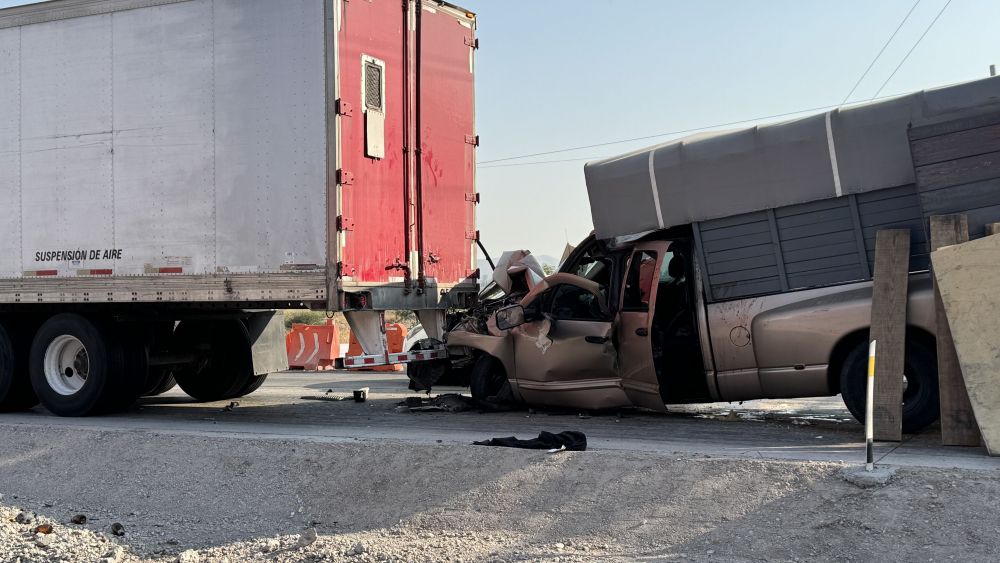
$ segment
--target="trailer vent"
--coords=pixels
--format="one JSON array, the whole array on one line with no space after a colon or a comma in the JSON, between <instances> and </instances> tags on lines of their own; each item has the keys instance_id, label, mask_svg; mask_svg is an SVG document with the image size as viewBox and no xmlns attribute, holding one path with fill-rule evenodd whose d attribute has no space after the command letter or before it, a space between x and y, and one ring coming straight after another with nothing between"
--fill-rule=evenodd
<instances>
[{"instance_id":1,"label":"trailer vent","mask_svg":"<svg viewBox=\"0 0 1000 563\"><path fill-rule=\"evenodd\" d=\"M367 108L379 111L383 111L382 87L383 75L382 67L372 62L366 62L365 67L365 103Z\"/></svg>"}]
</instances>

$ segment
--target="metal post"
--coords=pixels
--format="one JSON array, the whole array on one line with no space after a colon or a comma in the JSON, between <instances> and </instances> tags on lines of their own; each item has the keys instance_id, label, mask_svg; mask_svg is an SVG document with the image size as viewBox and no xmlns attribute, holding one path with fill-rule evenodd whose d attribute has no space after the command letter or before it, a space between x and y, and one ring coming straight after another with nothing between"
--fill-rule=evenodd
<instances>
[{"instance_id":1,"label":"metal post","mask_svg":"<svg viewBox=\"0 0 1000 563\"><path fill-rule=\"evenodd\" d=\"M875 361L876 347L877 341L873 340L870 344L869 351L869 360L868 364L865 419L866 455L866 471L873 471L874 467L873 436L874 432L874 418L873 411L874 391Z\"/></svg>"}]
</instances>

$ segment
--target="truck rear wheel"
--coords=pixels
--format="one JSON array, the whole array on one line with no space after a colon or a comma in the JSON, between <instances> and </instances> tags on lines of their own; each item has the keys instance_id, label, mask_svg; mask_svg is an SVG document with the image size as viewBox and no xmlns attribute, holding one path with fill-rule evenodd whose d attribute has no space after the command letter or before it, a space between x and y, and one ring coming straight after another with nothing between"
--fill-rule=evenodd
<instances>
[{"instance_id":1,"label":"truck rear wheel","mask_svg":"<svg viewBox=\"0 0 1000 563\"><path fill-rule=\"evenodd\" d=\"M255 382L249 338L245 325L237 320L219 321L181 321L175 332L176 343L182 350L192 352L198 357L195 362L177 367L174 371L174 378L183 391L195 399L206 402L234 398L250 392Z\"/></svg>"},{"instance_id":2,"label":"truck rear wheel","mask_svg":"<svg viewBox=\"0 0 1000 563\"><path fill-rule=\"evenodd\" d=\"M73 314L59 314L48 319L38 330L30 349L30 375L32 387L43 405L54 414L61 416L85 416L126 406L138 396L134 382L130 384L129 374L125 373L126 358L121 345L113 332L79 315Z\"/></svg>"},{"instance_id":3,"label":"truck rear wheel","mask_svg":"<svg viewBox=\"0 0 1000 563\"><path fill-rule=\"evenodd\" d=\"M904 386L902 417L902 432L907 433L916 433L939 419L939 396L937 376L937 358L933 340L908 335L905 345ZM846 406L859 422L864 423L865 419L866 385L868 358L868 342L861 342L846 355L840 375L841 394Z\"/></svg>"},{"instance_id":4,"label":"truck rear wheel","mask_svg":"<svg viewBox=\"0 0 1000 563\"><path fill-rule=\"evenodd\" d=\"M0 324L0 412L10 412L28 409L38 404L38 399L32 387L28 372L28 350L30 346L30 342L23 332L14 327L6 328Z\"/></svg>"}]
</instances>

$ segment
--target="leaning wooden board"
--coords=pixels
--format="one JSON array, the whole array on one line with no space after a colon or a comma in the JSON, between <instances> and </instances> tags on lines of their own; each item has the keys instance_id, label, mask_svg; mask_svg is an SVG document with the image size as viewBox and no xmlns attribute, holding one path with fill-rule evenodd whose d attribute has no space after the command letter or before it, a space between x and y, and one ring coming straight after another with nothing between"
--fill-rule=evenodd
<instances>
[{"instance_id":1,"label":"leaning wooden board","mask_svg":"<svg viewBox=\"0 0 1000 563\"><path fill-rule=\"evenodd\" d=\"M933 270L943 303L967 390L982 436L990 455L1000 455L1000 356L997 344L1000 340L1000 235L993 235L967 243L942 248L932 253Z\"/></svg>"}]
</instances>

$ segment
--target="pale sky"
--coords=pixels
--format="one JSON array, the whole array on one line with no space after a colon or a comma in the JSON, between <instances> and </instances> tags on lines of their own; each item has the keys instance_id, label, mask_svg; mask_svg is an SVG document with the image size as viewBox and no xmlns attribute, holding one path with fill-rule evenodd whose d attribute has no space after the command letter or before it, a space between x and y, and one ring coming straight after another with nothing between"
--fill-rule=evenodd
<instances>
[{"instance_id":1,"label":"pale sky","mask_svg":"<svg viewBox=\"0 0 1000 563\"><path fill-rule=\"evenodd\" d=\"M480 46L477 57L478 134L481 138L479 161L624 139L839 104L899 24L916 0L544 0L453 0L478 14ZM478 219L484 243L495 256L503 249L524 248L558 257L567 241L575 244L592 229L583 173L585 159L612 155L669 140L665 137L495 164L518 164L535 160L581 160L525 166L479 166L478 189L482 195ZM884 89L881 95L903 93L987 76L990 63L1000 64L1000 2L993 0L954 0ZM922 0L851 99L864 101L875 94L948 0ZM0 0L0 7L28 3Z\"/></svg>"}]
</instances>

